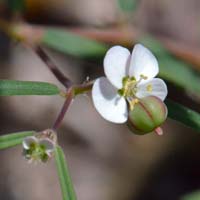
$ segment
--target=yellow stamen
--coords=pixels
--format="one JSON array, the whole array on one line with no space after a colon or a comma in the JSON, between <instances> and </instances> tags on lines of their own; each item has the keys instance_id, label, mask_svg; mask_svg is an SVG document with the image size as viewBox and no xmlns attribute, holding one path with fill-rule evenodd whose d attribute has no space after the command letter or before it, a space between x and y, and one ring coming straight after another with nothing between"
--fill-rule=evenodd
<instances>
[{"instance_id":1,"label":"yellow stamen","mask_svg":"<svg viewBox=\"0 0 200 200\"><path fill-rule=\"evenodd\" d=\"M129 102L130 110L133 110L135 105L136 104L140 101L136 98L130 101Z\"/></svg>"},{"instance_id":2,"label":"yellow stamen","mask_svg":"<svg viewBox=\"0 0 200 200\"><path fill-rule=\"evenodd\" d=\"M117 91L119 95L124 97L128 101L130 110L133 110L136 103L137 104L139 101L140 100L136 98L136 94L138 89L138 84L143 80L145 80L149 78L141 73L139 80L135 80L137 79L133 76L131 77L127 76L123 78L122 83L123 87ZM147 91L152 91L152 86L150 85L147 86Z\"/></svg>"},{"instance_id":3,"label":"yellow stamen","mask_svg":"<svg viewBox=\"0 0 200 200\"><path fill-rule=\"evenodd\" d=\"M128 77L124 77L122 82L123 84L123 88L119 90L118 89L118 93L122 96L127 97L125 98L129 97L134 96L136 92L136 88L137 82L134 77L130 77L126 76Z\"/></svg>"},{"instance_id":4,"label":"yellow stamen","mask_svg":"<svg viewBox=\"0 0 200 200\"><path fill-rule=\"evenodd\" d=\"M148 92L152 92L152 88L153 89L151 84L147 85L146 89Z\"/></svg>"},{"instance_id":5,"label":"yellow stamen","mask_svg":"<svg viewBox=\"0 0 200 200\"><path fill-rule=\"evenodd\" d=\"M145 80L149 78L148 77L142 74L141 73L140 78Z\"/></svg>"}]
</instances>

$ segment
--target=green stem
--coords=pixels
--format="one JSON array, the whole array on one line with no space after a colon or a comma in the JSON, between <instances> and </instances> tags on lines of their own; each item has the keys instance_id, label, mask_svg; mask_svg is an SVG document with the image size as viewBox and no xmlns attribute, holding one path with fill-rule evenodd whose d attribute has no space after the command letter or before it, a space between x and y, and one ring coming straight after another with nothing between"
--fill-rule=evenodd
<instances>
[{"instance_id":1,"label":"green stem","mask_svg":"<svg viewBox=\"0 0 200 200\"><path fill-rule=\"evenodd\" d=\"M89 82L85 84L77 85L73 86L73 90L74 96L76 96L80 94L81 94L91 91L91 90L93 86L94 81L90 81L92 82Z\"/></svg>"}]
</instances>

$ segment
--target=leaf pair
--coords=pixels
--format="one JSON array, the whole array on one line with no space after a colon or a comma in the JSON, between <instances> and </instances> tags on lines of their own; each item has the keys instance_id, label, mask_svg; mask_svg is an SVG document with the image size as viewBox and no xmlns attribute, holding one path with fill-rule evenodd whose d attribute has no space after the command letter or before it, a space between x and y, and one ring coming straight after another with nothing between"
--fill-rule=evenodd
<instances>
[{"instance_id":1,"label":"leaf pair","mask_svg":"<svg viewBox=\"0 0 200 200\"><path fill-rule=\"evenodd\" d=\"M57 170L60 182L63 198L63 200L75 200L76 198L72 183L68 170L66 163L65 156L61 147L57 146L55 150L55 156L57 168ZM0 150L16 146L22 144L24 138L28 136L31 136L36 132L32 131L23 131L25 132L21 132L9 134L1 136L0 137Z\"/></svg>"}]
</instances>

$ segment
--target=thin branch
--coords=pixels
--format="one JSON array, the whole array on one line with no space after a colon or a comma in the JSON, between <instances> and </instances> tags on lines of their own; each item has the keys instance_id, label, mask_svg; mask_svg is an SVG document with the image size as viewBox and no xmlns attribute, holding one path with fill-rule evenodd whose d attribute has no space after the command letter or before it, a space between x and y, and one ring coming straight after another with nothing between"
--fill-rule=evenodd
<instances>
[{"instance_id":1,"label":"thin branch","mask_svg":"<svg viewBox=\"0 0 200 200\"><path fill-rule=\"evenodd\" d=\"M72 86L72 84L71 80L64 75L57 67L46 53L40 46L37 46L35 49L35 51L36 53L47 66L50 70L61 83L68 89Z\"/></svg>"},{"instance_id":2,"label":"thin branch","mask_svg":"<svg viewBox=\"0 0 200 200\"><path fill-rule=\"evenodd\" d=\"M68 91L66 99L59 114L58 115L58 116L52 128L53 129L55 130L58 129L58 128L63 120L66 112L67 112L68 109L73 100L74 97L73 92L73 88L70 88Z\"/></svg>"}]
</instances>

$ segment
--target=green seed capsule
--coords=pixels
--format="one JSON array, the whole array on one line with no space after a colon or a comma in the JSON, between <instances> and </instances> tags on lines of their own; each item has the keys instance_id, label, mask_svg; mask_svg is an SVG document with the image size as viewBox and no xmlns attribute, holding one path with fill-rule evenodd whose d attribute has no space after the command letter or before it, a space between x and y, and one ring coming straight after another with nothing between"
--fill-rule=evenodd
<instances>
[{"instance_id":1,"label":"green seed capsule","mask_svg":"<svg viewBox=\"0 0 200 200\"><path fill-rule=\"evenodd\" d=\"M127 125L132 132L136 134L142 135L153 131L157 128L166 120L168 111L166 105L158 98L154 96L149 96L142 99L136 104L135 103L134 109L129 112L129 117Z\"/></svg>"}]
</instances>

